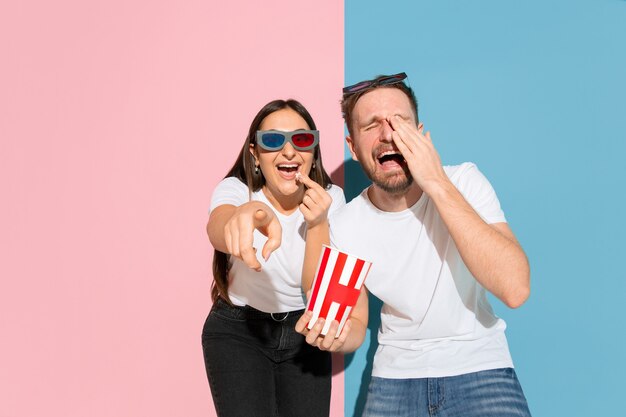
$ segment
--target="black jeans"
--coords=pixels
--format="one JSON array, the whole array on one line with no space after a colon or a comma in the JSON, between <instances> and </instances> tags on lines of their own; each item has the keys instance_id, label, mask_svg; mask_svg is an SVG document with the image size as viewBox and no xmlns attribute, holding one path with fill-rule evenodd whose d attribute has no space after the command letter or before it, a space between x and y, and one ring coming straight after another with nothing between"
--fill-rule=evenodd
<instances>
[{"instance_id":1,"label":"black jeans","mask_svg":"<svg viewBox=\"0 0 626 417\"><path fill-rule=\"evenodd\" d=\"M331 355L307 344L303 336L294 331L295 324L304 311L274 314L264 313L250 307L232 307L220 299L214 305L204 325L202 336L202 341L206 370L216 410L220 417L320 417L329 415L331 382Z\"/></svg>"}]
</instances>

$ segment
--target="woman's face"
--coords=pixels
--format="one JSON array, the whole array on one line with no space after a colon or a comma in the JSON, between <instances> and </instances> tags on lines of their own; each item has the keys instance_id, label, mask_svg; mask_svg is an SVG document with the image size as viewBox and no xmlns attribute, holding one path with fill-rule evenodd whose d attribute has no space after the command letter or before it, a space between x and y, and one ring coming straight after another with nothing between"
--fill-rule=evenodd
<instances>
[{"instance_id":1,"label":"woman's face","mask_svg":"<svg viewBox=\"0 0 626 417\"><path fill-rule=\"evenodd\" d=\"M268 151L256 146L251 146L250 149L256 161L266 180L265 189L275 198L280 198L284 196L292 196L304 187L295 181L296 171L309 175L313 161L313 150L305 151L296 151L290 142L286 142L283 148L277 151ZM274 112L265 117L258 130L275 130L288 132L298 130L309 130L310 126L297 112L289 108L285 108Z\"/></svg>"}]
</instances>

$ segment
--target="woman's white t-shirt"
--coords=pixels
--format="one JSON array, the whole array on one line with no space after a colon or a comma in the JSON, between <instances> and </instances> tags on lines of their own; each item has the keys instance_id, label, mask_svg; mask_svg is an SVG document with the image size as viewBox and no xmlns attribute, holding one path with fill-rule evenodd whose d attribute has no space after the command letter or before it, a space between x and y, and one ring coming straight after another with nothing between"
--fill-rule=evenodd
<instances>
[{"instance_id":1,"label":"woman's white t-shirt","mask_svg":"<svg viewBox=\"0 0 626 417\"><path fill-rule=\"evenodd\" d=\"M257 230L254 231L254 246L257 250L257 257L262 267L260 272L250 269L243 261L230 256L229 293L231 302L236 305L248 305L262 311L272 313L293 311L305 308L305 302L301 287L301 276L305 250L306 224L302 213L299 209L288 215L281 214L275 209L260 189L250 194L247 186L235 177L227 177L219 183L213 193L211 201L211 211L223 204L239 206L250 201L261 201L273 209L282 227L282 239L281 246L271 254L266 263L260 254L267 238ZM328 215L346 204L342 189L333 184L327 191L333 200Z\"/></svg>"}]
</instances>

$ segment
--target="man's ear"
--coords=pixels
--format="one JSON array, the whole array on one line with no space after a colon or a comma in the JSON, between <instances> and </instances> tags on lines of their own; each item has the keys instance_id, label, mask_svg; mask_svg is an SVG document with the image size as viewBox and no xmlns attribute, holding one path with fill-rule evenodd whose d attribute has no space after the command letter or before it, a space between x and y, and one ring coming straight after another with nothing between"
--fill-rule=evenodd
<instances>
[{"instance_id":1,"label":"man's ear","mask_svg":"<svg viewBox=\"0 0 626 417\"><path fill-rule=\"evenodd\" d=\"M354 145L354 143L351 137L350 136L346 136L346 142L348 146L353 160L358 162L358 158L355 152Z\"/></svg>"}]
</instances>

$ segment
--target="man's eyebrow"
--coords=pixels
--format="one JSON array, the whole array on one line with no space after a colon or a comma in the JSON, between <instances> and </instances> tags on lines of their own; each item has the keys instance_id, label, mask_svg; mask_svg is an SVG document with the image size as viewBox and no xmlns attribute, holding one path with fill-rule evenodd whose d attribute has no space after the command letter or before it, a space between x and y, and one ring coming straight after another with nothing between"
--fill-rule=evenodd
<instances>
[{"instance_id":1,"label":"man's eyebrow","mask_svg":"<svg viewBox=\"0 0 626 417\"><path fill-rule=\"evenodd\" d=\"M379 121L385 119L379 115L373 115L367 119L366 119L359 125L363 126L367 126L377 121ZM398 116L404 120L409 120L413 117L412 116L411 114L398 113L394 113L394 116Z\"/></svg>"},{"instance_id":2,"label":"man's eyebrow","mask_svg":"<svg viewBox=\"0 0 626 417\"><path fill-rule=\"evenodd\" d=\"M359 124L362 126L367 126L381 119L382 118L377 115L374 115L366 119L361 123Z\"/></svg>"}]
</instances>

